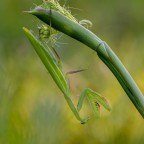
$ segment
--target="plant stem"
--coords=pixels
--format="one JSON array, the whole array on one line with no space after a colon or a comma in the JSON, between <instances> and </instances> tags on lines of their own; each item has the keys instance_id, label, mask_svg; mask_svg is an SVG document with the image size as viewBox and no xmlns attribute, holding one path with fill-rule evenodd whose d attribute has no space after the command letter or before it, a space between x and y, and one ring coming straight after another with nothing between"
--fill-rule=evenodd
<instances>
[{"instance_id":1,"label":"plant stem","mask_svg":"<svg viewBox=\"0 0 144 144\"><path fill-rule=\"evenodd\" d=\"M33 10L28 12L38 17L41 20L49 25L51 24L52 27L62 32L79 41L86 45L95 51L96 51L100 59L105 63L115 76L135 106L142 116L144 119L144 99L143 95L139 89L135 82L119 59L116 55L106 43L105 43L98 37L90 31L79 24L69 19L63 15L51 9L52 10L48 9L47 10L40 7L37 7Z\"/></svg>"}]
</instances>

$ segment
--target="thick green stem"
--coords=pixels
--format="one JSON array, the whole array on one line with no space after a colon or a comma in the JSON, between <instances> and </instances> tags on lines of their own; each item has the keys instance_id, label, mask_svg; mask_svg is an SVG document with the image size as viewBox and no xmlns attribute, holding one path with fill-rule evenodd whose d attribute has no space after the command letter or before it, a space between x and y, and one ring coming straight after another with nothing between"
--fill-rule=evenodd
<instances>
[{"instance_id":1,"label":"thick green stem","mask_svg":"<svg viewBox=\"0 0 144 144\"><path fill-rule=\"evenodd\" d=\"M51 22L51 26L56 29L62 32L79 41L88 46L95 51L96 51L101 60L106 64L115 76L127 94L131 100L143 117L144 117L144 98L141 92L135 82L126 69L116 55L110 48L109 46L105 44L102 40L90 31L79 24L75 22L74 22L58 12L57 12L53 10L47 10L40 7L36 7L35 9L29 12L37 17L41 20L49 25Z\"/></svg>"}]
</instances>

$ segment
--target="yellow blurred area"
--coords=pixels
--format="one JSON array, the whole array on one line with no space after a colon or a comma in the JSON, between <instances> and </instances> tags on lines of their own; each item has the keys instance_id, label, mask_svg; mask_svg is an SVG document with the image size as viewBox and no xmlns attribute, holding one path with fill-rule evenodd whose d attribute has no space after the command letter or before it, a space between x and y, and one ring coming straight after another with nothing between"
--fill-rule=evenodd
<instances>
[{"instance_id":1,"label":"yellow blurred area","mask_svg":"<svg viewBox=\"0 0 144 144\"><path fill-rule=\"evenodd\" d=\"M71 75L69 77L73 99L76 104L78 96L83 89L88 87L100 93L108 98L112 106L112 112L108 112L101 108L101 116L98 120L92 115L88 109L89 107L86 105L81 113L84 115L88 113L92 117L86 125L82 125L78 122L69 108L63 96L52 79L23 33L22 27L25 26L35 31L40 23L36 18L22 12L28 10L37 5L41 4L41 0L30 1L28 0L12 0L2 0L0 6L0 14L1 18L0 23L0 144L144 144L143 132L144 133L143 119L129 99L113 75L97 56L95 52L82 44L64 35L59 41L61 44L55 48L62 60L65 72L81 69L89 69L83 72ZM135 0L119 0L115 1L111 0L91 0L87 1L81 0L60 0L60 3L68 5L76 18L80 20L83 19L89 19L93 24L92 31L99 36L102 40L106 41L122 61L137 83L143 93L144 93L144 24L143 12L144 0L133 1Z\"/></svg>"}]
</instances>

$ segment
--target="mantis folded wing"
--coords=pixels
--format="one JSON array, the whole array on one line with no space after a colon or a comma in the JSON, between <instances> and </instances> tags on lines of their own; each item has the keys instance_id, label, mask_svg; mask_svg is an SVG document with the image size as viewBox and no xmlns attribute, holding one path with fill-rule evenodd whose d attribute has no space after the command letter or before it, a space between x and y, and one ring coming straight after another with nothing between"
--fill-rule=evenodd
<instances>
[{"instance_id":1,"label":"mantis folded wing","mask_svg":"<svg viewBox=\"0 0 144 144\"><path fill-rule=\"evenodd\" d=\"M61 69L57 63L56 64L56 60L51 51L48 47L47 51L44 46L29 30L25 28L23 28L24 31L26 35L30 41L33 46L35 50L38 55L49 72L55 82L64 95L65 98L70 108L74 114L77 119L77 120L81 121L81 125L82 124L86 123L89 118L90 117L85 118L81 118L79 111L81 110L83 102L84 102L84 98L87 97L95 115L98 116L99 116L99 110L100 106L99 103L105 107L106 109L110 111L111 109L111 107L108 101L103 97L97 93L92 90L88 88L83 91L80 96L79 99L78 103L77 108L75 107L73 103L70 95L70 91L68 82L67 78L63 73Z\"/></svg>"}]
</instances>

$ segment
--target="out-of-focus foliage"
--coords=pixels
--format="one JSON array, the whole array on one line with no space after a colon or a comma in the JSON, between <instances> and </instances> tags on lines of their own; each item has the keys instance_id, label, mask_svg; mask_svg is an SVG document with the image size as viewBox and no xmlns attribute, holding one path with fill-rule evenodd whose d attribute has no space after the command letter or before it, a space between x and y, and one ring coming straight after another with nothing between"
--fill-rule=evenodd
<instances>
[{"instance_id":1,"label":"out-of-focus foliage","mask_svg":"<svg viewBox=\"0 0 144 144\"><path fill-rule=\"evenodd\" d=\"M57 144L61 143L66 144L77 144L81 143L86 144L91 144L95 143L100 144L119 144L123 143L130 144L144 144L144 139L143 135L144 131L143 120L130 101L114 77L102 62L98 58L94 52L85 46L66 36L65 36L58 41L68 44L61 44L56 49L60 55L64 63L66 72L74 69L89 68L86 71L76 74L70 76L70 83L74 101L83 88L88 87L94 89L109 98L113 107L113 111L109 113L103 110L100 119L96 119L93 117L86 125L82 125L77 122L67 105L62 95L54 83L31 46L22 32L22 26L26 26L32 29L36 29L39 23L35 18L22 12L31 8L34 7L33 3L40 4L41 0L30 1L28 0L12 0L2 0L0 6L0 85L0 143L5 144ZM143 10L144 0L126 0L128 1L120 0L115 1L111 0L91 0L87 1L81 0L64 0L60 3L65 3L70 6L73 14L79 19L88 19L92 21L93 25L92 29L96 34L110 45L117 54L133 76L143 93L144 93L144 25Z\"/></svg>"}]
</instances>

